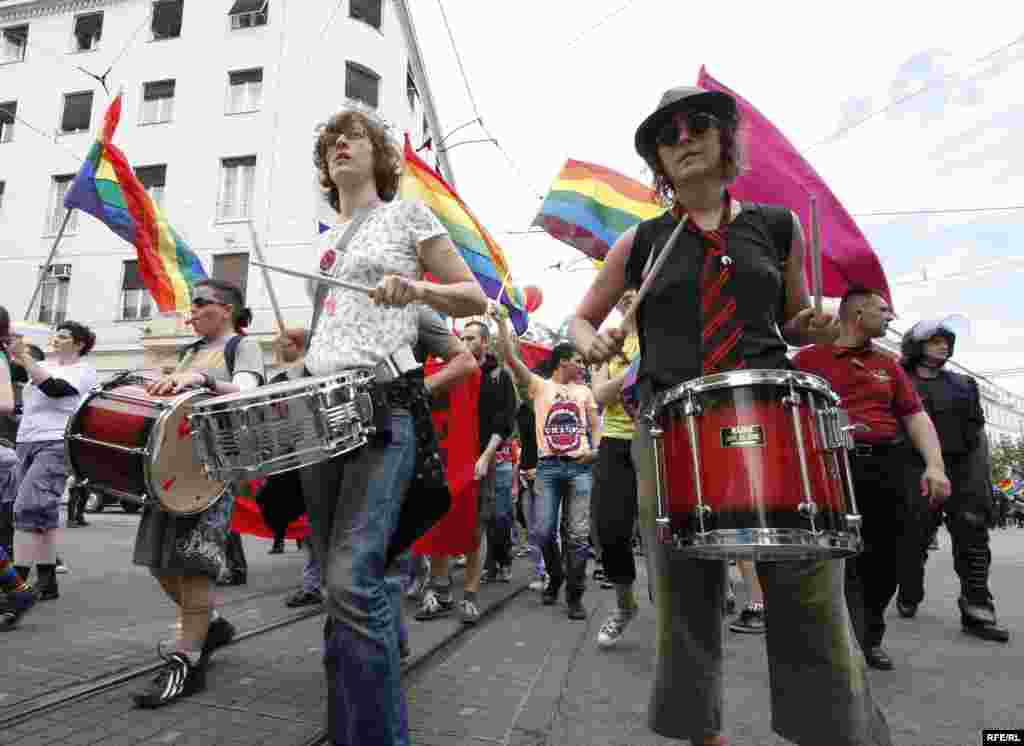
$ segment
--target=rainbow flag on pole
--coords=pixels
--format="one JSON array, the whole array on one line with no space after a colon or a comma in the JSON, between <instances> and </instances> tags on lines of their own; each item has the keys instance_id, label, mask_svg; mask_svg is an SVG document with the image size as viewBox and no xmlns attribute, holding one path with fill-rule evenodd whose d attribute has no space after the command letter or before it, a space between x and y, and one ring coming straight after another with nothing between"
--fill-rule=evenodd
<instances>
[{"instance_id":1,"label":"rainbow flag on pole","mask_svg":"<svg viewBox=\"0 0 1024 746\"><path fill-rule=\"evenodd\" d=\"M438 173L416 155L406 135L404 152L405 162L399 194L402 199L418 199L428 206L443 225L488 297L500 302L507 307L514 327L519 335L526 331L529 323L524 294L512 284L510 271L503 251L455 192Z\"/></svg>"},{"instance_id":2,"label":"rainbow flag on pole","mask_svg":"<svg viewBox=\"0 0 1024 746\"><path fill-rule=\"evenodd\" d=\"M188 310L191 304L191 288L198 281L207 277L201 262L169 224L158 206L145 191L124 154L111 142L120 119L123 94L119 92L107 110L101 135L92 147L64 200L64 206L69 209L80 209L96 217L119 236L136 247L141 278L161 312Z\"/></svg>"},{"instance_id":3,"label":"rainbow flag on pole","mask_svg":"<svg viewBox=\"0 0 1024 746\"><path fill-rule=\"evenodd\" d=\"M559 173L532 224L542 228L553 237L572 246L595 260L603 260L617 238L629 228L640 222L660 215L666 209L658 203L655 193L647 186L609 168L569 158Z\"/></svg>"}]
</instances>

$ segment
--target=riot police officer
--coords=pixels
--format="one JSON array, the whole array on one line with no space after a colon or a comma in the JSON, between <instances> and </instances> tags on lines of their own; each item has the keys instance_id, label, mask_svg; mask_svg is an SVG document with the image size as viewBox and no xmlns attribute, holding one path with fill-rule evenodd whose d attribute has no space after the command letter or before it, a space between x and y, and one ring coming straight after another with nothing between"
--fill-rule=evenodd
<instances>
[{"instance_id":1,"label":"riot police officer","mask_svg":"<svg viewBox=\"0 0 1024 746\"><path fill-rule=\"evenodd\" d=\"M1002 642L1009 641L1009 630L999 625L988 583L991 560L988 528L995 514L989 475L989 452L978 386L975 379L946 369L946 362L952 357L956 336L951 324L947 321L921 321L904 334L901 348L902 364L915 384L926 410L934 422L942 446L943 458L952 486L952 495L940 509L945 511L947 527L951 535L954 566L961 582L961 594L958 601L964 631L983 639ZM913 617L924 596L924 565L933 527L937 526L936 518L923 503L912 515L920 522L915 533L921 540L920 562L903 569L897 600L897 610L905 618Z\"/></svg>"}]
</instances>

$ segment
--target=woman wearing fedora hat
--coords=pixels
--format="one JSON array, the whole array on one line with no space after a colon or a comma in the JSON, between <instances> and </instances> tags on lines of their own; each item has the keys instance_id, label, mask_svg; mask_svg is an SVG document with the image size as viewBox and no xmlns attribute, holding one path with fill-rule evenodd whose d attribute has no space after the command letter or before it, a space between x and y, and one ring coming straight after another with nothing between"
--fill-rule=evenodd
<instances>
[{"instance_id":1,"label":"woman wearing fedora hat","mask_svg":"<svg viewBox=\"0 0 1024 746\"><path fill-rule=\"evenodd\" d=\"M665 92L654 112L643 121L635 135L635 149L653 171L655 189L671 208L659 217L641 223L620 236L576 313L570 328L574 343L595 364L619 354L625 337L621 330L597 331L626 289L638 289L653 271L648 290L638 299L636 319L642 347L637 386L642 407L656 394L685 380L743 368L788 369L787 345L833 342L839 332L834 317L813 312L806 291L802 234L799 222L787 208L734 201L726 189L742 169L739 111L731 95L680 86ZM770 612L766 627L775 732L796 743L879 746L891 743L888 726L869 693L863 659L853 634L843 594L843 563L832 561L760 562L758 572ZM658 628L656 671L648 719L654 732L698 744L723 745L723 628L721 616L725 590L725 562L683 557L656 542L654 461L649 427L638 421L632 454L636 469L641 522L650 550ZM665 251L664 262L653 262Z\"/></svg>"}]
</instances>

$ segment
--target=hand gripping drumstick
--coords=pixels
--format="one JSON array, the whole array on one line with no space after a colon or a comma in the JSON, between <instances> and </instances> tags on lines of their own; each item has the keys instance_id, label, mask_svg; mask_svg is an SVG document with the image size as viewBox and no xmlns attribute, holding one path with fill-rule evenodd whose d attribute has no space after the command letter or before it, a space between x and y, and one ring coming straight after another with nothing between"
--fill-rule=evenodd
<instances>
[{"instance_id":1,"label":"hand gripping drumstick","mask_svg":"<svg viewBox=\"0 0 1024 746\"><path fill-rule=\"evenodd\" d=\"M364 293L369 295L376 289L358 284L339 280L331 277L298 271L258 261L249 261L252 265L283 274L313 281L314 282L320 282L354 291Z\"/></svg>"}]
</instances>

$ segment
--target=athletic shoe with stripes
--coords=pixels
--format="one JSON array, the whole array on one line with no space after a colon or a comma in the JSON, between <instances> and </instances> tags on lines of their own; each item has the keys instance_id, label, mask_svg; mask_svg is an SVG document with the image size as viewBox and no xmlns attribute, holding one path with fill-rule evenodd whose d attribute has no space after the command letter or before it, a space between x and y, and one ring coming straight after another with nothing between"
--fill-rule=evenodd
<instances>
[{"instance_id":1,"label":"athletic shoe with stripes","mask_svg":"<svg viewBox=\"0 0 1024 746\"><path fill-rule=\"evenodd\" d=\"M164 654L161 650L160 654L167 664L158 673L143 692L134 695L134 700L137 707L147 709L154 709L168 704L176 699L192 695L205 689L205 666L191 664L188 658L180 652Z\"/></svg>"}]
</instances>

